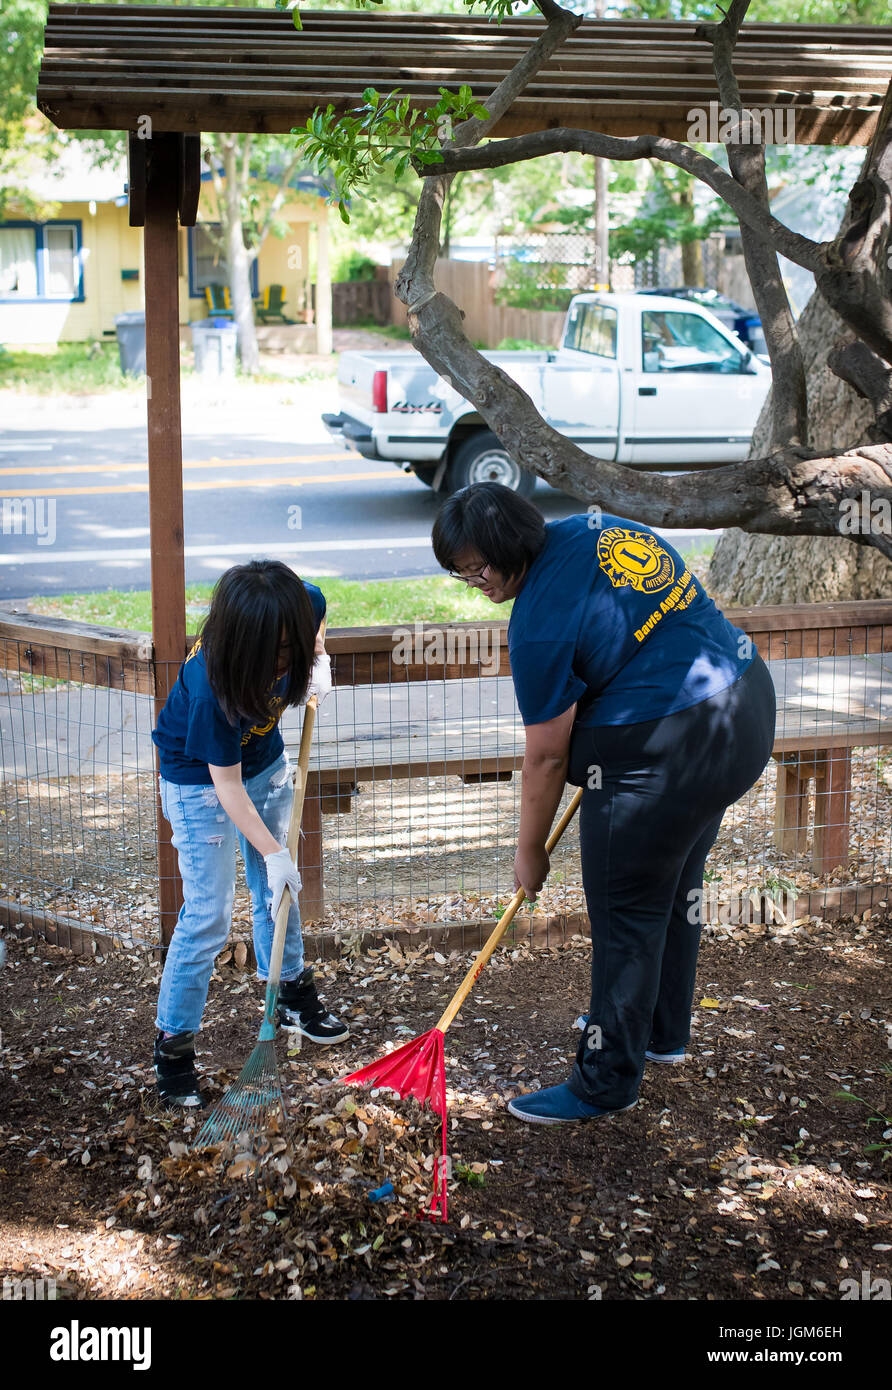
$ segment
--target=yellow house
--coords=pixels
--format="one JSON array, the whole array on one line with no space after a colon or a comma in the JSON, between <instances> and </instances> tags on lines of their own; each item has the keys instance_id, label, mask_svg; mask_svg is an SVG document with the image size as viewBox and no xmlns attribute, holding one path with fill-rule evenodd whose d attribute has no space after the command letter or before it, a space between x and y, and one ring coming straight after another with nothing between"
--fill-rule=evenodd
<instances>
[{"instance_id":1,"label":"yellow house","mask_svg":"<svg viewBox=\"0 0 892 1390\"><path fill-rule=\"evenodd\" d=\"M94 168L85 147L73 140L54 164L36 167L23 183L31 200L30 216L25 202L9 204L0 226L0 344L34 345L114 339L116 315L144 308L143 229L130 227L124 162ZM277 215L288 228L283 238L268 234L252 267L252 293L258 298L269 285L283 286L284 315L295 324L257 323L261 345L317 351L317 329L309 324L311 254L315 256L320 287L328 283L328 235L327 206L317 179L302 177L294 180L289 198ZM210 313L205 286L225 284L227 276L213 233L216 201L208 172L204 175L198 225L180 229L179 302L184 344L189 341L187 324ZM49 213L37 218L32 209L35 202Z\"/></svg>"}]
</instances>

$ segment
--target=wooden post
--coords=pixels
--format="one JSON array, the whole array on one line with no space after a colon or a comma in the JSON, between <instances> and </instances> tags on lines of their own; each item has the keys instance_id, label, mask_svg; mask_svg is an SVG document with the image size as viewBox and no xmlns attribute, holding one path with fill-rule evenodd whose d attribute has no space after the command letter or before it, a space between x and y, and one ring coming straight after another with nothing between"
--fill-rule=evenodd
<instances>
[{"instance_id":1,"label":"wooden post","mask_svg":"<svg viewBox=\"0 0 892 1390\"><path fill-rule=\"evenodd\" d=\"M316 350L318 354L330 354L333 350L332 315L332 297L329 252L329 230L327 209L324 209L317 224L317 253L315 314L316 324Z\"/></svg>"},{"instance_id":2,"label":"wooden post","mask_svg":"<svg viewBox=\"0 0 892 1390\"><path fill-rule=\"evenodd\" d=\"M302 883L299 899L299 904L302 921L318 921L325 915L322 864L322 831L320 774L312 771L308 777L302 818L298 862Z\"/></svg>"},{"instance_id":3,"label":"wooden post","mask_svg":"<svg viewBox=\"0 0 892 1390\"><path fill-rule=\"evenodd\" d=\"M182 135L158 134L146 143L145 233L145 279L149 497L153 644L155 667L155 711L156 719L176 678L185 654L186 641L178 284L178 206L182 181ZM169 945L183 895L169 825L161 813L159 799L156 812L159 862L159 898L162 944Z\"/></svg>"},{"instance_id":4,"label":"wooden post","mask_svg":"<svg viewBox=\"0 0 892 1390\"><path fill-rule=\"evenodd\" d=\"M815 776L814 754L793 752L777 754L777 776L775 810L775 843L782 853L805 854L808 828L809 781Z\"/></svg>"},{"instance_id":5,"label":"wooden post","mask_svg":"<svg viewBox=\"0 0 892 1390\"><path fill-rule=\"evenodd\" d=\"M816 754L815 771L815 825L812 861L816 874L826 873L849 860L849 814L851 767L851 749L844 747L830 749Z\"/></svg>"}]
</instances>

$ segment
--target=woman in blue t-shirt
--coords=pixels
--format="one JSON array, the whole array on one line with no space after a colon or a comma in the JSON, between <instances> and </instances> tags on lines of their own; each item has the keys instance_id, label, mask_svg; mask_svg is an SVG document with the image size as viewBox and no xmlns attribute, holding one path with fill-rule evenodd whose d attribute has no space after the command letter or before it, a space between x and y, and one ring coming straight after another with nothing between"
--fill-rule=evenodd
<instances>
[{"instance_id":1,"label":"woman in blue t-shirt","mask_svg":"<svg viewBox=\"0 0 892 1390\"><path fill-rule=\"evenodd\" d=\"M322 1044L341 1042L349 1030L325 1010L316 993L312 968L305 968L297 897L301 879L285 843L292 801L292 783L278 722L282 709L331 692L330 665L323 643L324 596L316 586L303 583L286 565L276 561L253 561L226 571L217 583L200 637L182 666L152 735L159 752L161 803L178 856L184 899L164 965L157 1012L154 1061L160 1099L169 1108L204 1105L195 1065L194 1037L200 1025L215 957L223 949L230 930L235 883L235 846L238 839L253 907L253 938L260 979L267 976L276 913L287 885L291 899L277 1013L279 1025Z\"/></svg>"},{"instance_id":2,"label":"woman in blue t-shirt","mask_svg":"<svg viewBox=\"0 0 892 1390\"><path fill-rule=\"evenodd\" d=\"M546 525L535 507L500 484L481 482L447 499L434 526L433 545L439 564L498 604L514 599L507 637L513 681L526 736L514 881L533 897L550 870L545 842L567 781L584 788L580 817L582 872L593 942L591 1004L569 1081L511 1101L508 1108L519 1120L550 1124L585 1120L634 1106L645 1063L684 1062L698 953L704 864L726 809L756 782L770 757L776 720L772 677L747 635L727 622L675 549L647 527L597 510Z\"/></svg>"}]
</instances>

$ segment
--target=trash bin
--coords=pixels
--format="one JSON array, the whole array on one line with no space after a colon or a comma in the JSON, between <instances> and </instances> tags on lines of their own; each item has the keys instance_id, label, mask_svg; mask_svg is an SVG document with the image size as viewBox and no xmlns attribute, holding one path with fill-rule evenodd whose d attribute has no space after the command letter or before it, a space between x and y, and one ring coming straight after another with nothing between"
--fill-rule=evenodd
<instances>
[{"instance_id":1,"label":"trash bin","mask_svg":"<svg viewBox=\"0 0 892 1390\"><path fill-rule=\"evenodd\" d=\"M760 319L758 315L747 313L737 317L734 324L734 331L752 351L759 353L765 350L765 342Z\"/></svg>"},{"instance_id":2,"label":"trash bin","mask_svg":"<svg viewBox=\"0 0 892 1390\"><path fill-rule=\"evenodd\" d=\"M132 375L146 375L146 328L144 311L124 313L116 316L115 323L119 352L119 356L122 373Z\"/></svg>"},{"instance_id":3,"label":"trash bin","mask_svg":"<svg viewBox=\"0 0 892 1390\"><path fill-rule=\"evenodd\" d=\"M231 321L211 318L192 322L190 326L195 357L195 371L202 375L212 377L234 377L236 370L237 326Z\"/></svg>"}]
</instances>

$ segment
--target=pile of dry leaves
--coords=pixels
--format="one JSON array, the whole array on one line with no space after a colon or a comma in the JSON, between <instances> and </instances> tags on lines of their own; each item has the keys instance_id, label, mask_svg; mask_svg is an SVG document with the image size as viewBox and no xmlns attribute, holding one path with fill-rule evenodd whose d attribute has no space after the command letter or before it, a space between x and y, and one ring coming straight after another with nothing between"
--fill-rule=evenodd
<instances>
[{"instance_id":1,"label":"pile of dry leaves","mask_svg":"<svg viewBox=\"0 0 892 1390\"><path fill-rule=\"evenodd\" d=\"M60 1298L330 1298L840 1299L842 1281L892 1277L892 1008L890 923L871 919L763 929L760 937L730 932L703 943L689 1062L683 1067L647 1067L637 1108L604 1121L556 1130L518 1124L504 1110L509 1096L565 1079L579 1035L572 1022L586 1002L590 952L581 939L550 951L506 950L497 955L446 1038L451 1170L448 1225L421 1219L430 1197L440 1119L414 1102L342 1087L336 1078L429 1028L466 969L470 956L421 944L411 952L393 944L319 968L320 993L329 1007L349 1021L353 1037L339 1049L278 1047L289 1118L250 1146L194 1154L189 1145L200 1121L164 1113L156 1103L149 1055L159 966L130 952L82 961L52 947L9 940L9 962L0 975L3 1016L0 1097L0 1275L54 1280ZM198 1054L211 1100L219 1098L256 1043L263 991L232 957L215 975ZM389 1181L395 1192L377 1203L369 1193Z\"/></svg>"}]
</instances>

